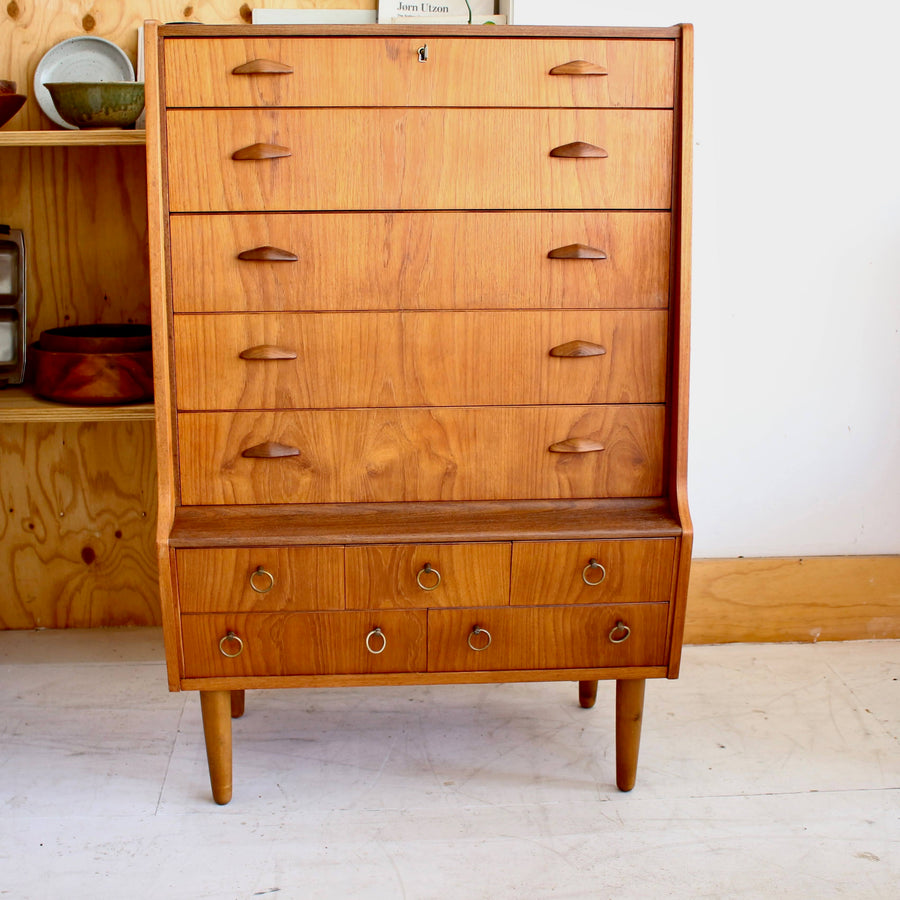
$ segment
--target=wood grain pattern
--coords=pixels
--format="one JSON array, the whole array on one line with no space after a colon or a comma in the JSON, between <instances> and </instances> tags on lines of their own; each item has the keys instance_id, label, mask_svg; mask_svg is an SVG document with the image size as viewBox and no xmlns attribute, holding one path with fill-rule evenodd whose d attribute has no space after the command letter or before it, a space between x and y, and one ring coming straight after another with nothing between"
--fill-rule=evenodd
<instances>
[{"instance_id":1,"label":"wood grain pattern","mask_svg":"<svg viewBox=\"0 0 900 900\"><path fill-rule=\"evenodd\" d=\"M228 110L169 110L167 118L169 197L171 211L321 210L603 208L612 209L671 208L672 115L671 111L380 108L376 109ZM581 160L550 158L549 151L574 137L605 148L610 158ZM289 158L238 162L230 156L249 141L277 143L291 149ZM199 154L205 165L195 165Z\"/></svg>"},{"instance_id":2,"label":"wood grain pattern","mask_svg":"<svg viewBox=\"0 0 900 900\"><path fill-rule=\"evenodd\" d=\"M428 658L430 671L485 671L620 666L651 666L660 664L664 660L668 604L648 604L528 608L490 608L455 610L428 610ZM471 650L467 639L475 626L486 629L491 635L490 647L480 652ZM621 644L610 643L609 634L621 620L632 629L629 638Z\"/></svg>"},{"instance_id":3,"label":"wood grain pattern","mask_svg":"<svg viewBox=\"0 0 900 900\"><path fill-rule=\"evenodd\" d=\"M4 222L23 229L26 235L28 315L27 330L29 343L37 340L42 330L64 325L132 322L149 323L146 184L143 147L0 148L3 176L0 180L0 204Z\"/></svg>"},{"instance_id":4,"label":"wood grain pattern","mask_svg":"<svg viewBox=\"0 0 900 900\"><path fill-rule=\"evenodd\" d=\"M174 328L178 405L181 410L486 405L664 402L666 389L667 314L661 310L609 312L454 312L290 314L175 316ZM577 338L604 346L606 354L590 356L573 353L573 359L551 354L553 348ZM247 347L281 347L283 359L260 352L247 359Z\"/></svg>"},{"instance_id":5,"label":"wood grain pattern","mask_svg":"<svg viewBox=\"0 0 900 900\"><path fill-rule=\"evenodd\" d=\"M622 499L444 503L438 504L415 502L310 505L179 507L170 539L173 547L227 547L236 545L259 548L303 544L484 541L605 539L627 534L639 537L676 537L681 530L664 499Z\"/></svg>"},{"instance_id":6,"label":"wood grain pattern","mask_svg":"<svg viewBox=\"0 0 900 900\"><path fill-rule=\"evenodd\" d=\"M346 548L347 607L357 609L373 609L508 605L510 585L510 545L506 543L485 543L481 544L450 544L384 545ZM441 574L439 584L434 573L419 576L426 564ZM426 587L436 585L433 590L424 590L417 582L418 575Z\"/></svg>"},{"instance_id":7,"label":"wood grain pattern","mask_svg":"<svg viewBox=\"0 0 900 900\"><path fill-rule=\"evenodd\" d=\"M176 312L401 309L666 307L668 302L670 229L668 213L540 212L433 212L368 214L171 216L173 304ZM604 250L607 260L573 262L547 259L550 249L580 241ZM242 251L264 245L288 248L300 256L297 263L248 263L236 259Z\"/></svg>"},{"instance_id":8,"label":"wood grain pattern","mask_svg":"<svg viewBox=\"0 0 900 900\"><path fill-rule=\"evenodd\" d=\"M188 613L213 612L252 612L306 610L338 610L344 608L344 551L342 546L249 549L245 548L178 550L176 556L181 611ZM254 575L260 568L271 574L271 579L264 575ZM251 587L251 577L257 589Z\"/></svg>"},{"instance_id":9,"label":"wood grain pattern","mask_svg":"<svg viewBox=\"0 0 900 900\"><path fill-rule=\"evenodd\" d=\"M326 37L297 41L248 38L226 41L197 38L171 42L166 51L167 105L175 107L363 106L654 107L672 107L674 92L674 42L535 39L510 41L470 40L431 36L428 65L417 62L421 39L399 36L357 37L350 41ZM607 78L566 77L568 70L551 77L551 68L584 55L609 69ZM293 75L254 78L232 74L234 69L261 56L292 68Z\"/></svg>"},{"instance_id":10,"label":"wood grain pattern","mask_svg":"<svg viewBox=\"0 0 900 900\"><path fill-rule=\"evenodd\" d=\"M0 394L0 423L38 423L104 421L153 421L155 417L154 403L142 403L119 406L77 406L49 401L35 395L32 386L26 385L21 387L6 387Z\"/></svg>"},{"instance_id":11,"label":"wood grain pattern","mask_svg":"<svg viewBox=\"0 0 900 900\"><path fill-rule=\"evenodd\" d=\"M153 536L156 513L155 456L151 422L144 422L7 425L0 426L0 454L3 469L0 516L0 569L4 586L0 600L0 628L54 628L160 624L160 610Z\"/></svg>"},{"instance_id":12,"label":"wood grain pattern","mask_svg":"<svg viewBox=\"0 0 900 900\"><path fill-rule=\"evenodd\" d=\"M666 602L670 599L675 547L675 540L616 540L591 542L515 543L513 547L511 601L512 605L539 605L552 604ZM601 582L593 586L586 585L582 576L592 558L604 567L605 577L600 581L600 573L588 572L589 580Z\"/></svg>"},{"instance_id":13,"label":"wood grain pattern","mask_svg":"<svg viewBox=\"0 0 900 900\"><path fill-rule=\"evenodd\" d=\"M316 675L378 673L426 671L426 612L422 610L409 611L379 610L370 612L251 614L186 615L182 619L186 677L252 675ZM237 633L245 647L239 656L230 659L219 653L219 640L230 631ZM377 655L366 649L366 636L378 626L385 636L385 650Z\"/></svg>"},{"instance_id":14,"label":"wood grain pattern","mask_svg":"<svg viewBox=\"0 0 900 900\"><path fill-rule=\"evenodd\" d=\"M530 499L556 497L658 496L662 489L662 435L665 409L660 405L580 407L470 407L240 413L184 413L179 416L182 503L186 505L236 503L370 502L374 501ZM607 449L597 454L575 455L547 453L548 445L573 433L601 441ZM245 459L240 456L244 448L270 440L300 448L300 455L276 460Z\"/></svg>"},{"instance_id":15,"label":"wood grain pattern","mask_svg":"<svg viewBox=\"0 0 900 900\"><path fill-rule=\"evenodd\" d=\"M789 558L703 559L693 561L684 641L696 644L710 643L893 639L900 639L900 555Z\"/></svg>"}]
</instances>

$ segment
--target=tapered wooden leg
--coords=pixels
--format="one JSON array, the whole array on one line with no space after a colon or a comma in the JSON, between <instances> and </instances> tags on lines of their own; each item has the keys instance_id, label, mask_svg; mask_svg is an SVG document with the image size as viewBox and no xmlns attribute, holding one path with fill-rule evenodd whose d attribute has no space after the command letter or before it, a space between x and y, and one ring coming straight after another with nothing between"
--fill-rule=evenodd
<instances>
[{"instance_id":1,"label":"tapered wooden leg","mask_svg":"<svg viewBox=\"0 0 900 900\"><path fill-rule=\"evenodd\" d=\"M589 709L595 705L598 687L598 682L595 680L591 681L579 681L579 703L582 708Z\"/></svg>"},{"instance_id":2,"label":"tapered wooden leg","mask_svg":"<svg viewBox=\"0 0 900 900\"><path fill-rule=\"evenodd\" d=\"M635 784L640 742L645 685L645 679L623 679L616 682L616 779L618 788L626 792L631 790Z\"/></svg>"},{"instance_id":3,"label":"tapered wooden leg","mask_svg":"<svg viewBox=\"0 0 900 900\"><path fill-rule=\"evenodd\" d=\"M230 699L231 705L231 718L234 719L240 718L243 716L245 709L245 690L232 690Z\"/></svg>"},{"instance_id":4,"label":"tapered wooden leg","mask_svg":"<svg viewBox=\"0 0 900 900\"><path fill-rule=\"evenodd\" d=\"M203 724L212 793L216 803L222 805L227 804L232 798L232 746L231 723L231 691L201 691L200 696Z\"/></svg>"}]
</instances>

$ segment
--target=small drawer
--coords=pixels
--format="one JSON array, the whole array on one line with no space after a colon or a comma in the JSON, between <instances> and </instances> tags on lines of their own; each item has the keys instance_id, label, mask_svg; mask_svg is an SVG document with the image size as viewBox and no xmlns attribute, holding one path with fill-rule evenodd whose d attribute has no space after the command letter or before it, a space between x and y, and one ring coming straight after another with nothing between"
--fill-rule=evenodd
<instances>
[{"instance_id":1,"label":"small drawer","mask_svg":"<svg viewBox=\"0 0 900 900\"><path fill-rule=\"evenodd\" d=\"M517 543L513 545L511 604L516 605L630 603L653 601L668 601L674 569L675 539L653 539L649 540L607 540L592 542Z\"/></svg>"},{"instance_id":2,"label":"small drawer","mask_svg":"<svg viewBox=\"0 0 900 900\"><path fill-rule=\"evenodd\" d=\"M428 655L430 671L485 671L652 666L665 665L668 603L647 604L495 609L433 610L428 612Z\"/></svg>"},{"instance_id":3,"label":"small drawer","mask_svg":"<svg viewBox=\"0 0 900 900\"><path fill-rule=\"evenodd\" d=\"M168 194L171 212L295 210L588 209L671 209L673 114L668 110L382 109L229 110L173 110L167 116Z\"/></svg>"},{"instance_id":4,"label":"small drawer","mask_svg":"<svg viewBox=\"0 0 900 900\"><path fill-rule=\"evenodd\" d=\"M669 290L670 213L662 212L420 212L380 213L173 215L170 219L173 291L174 312L412 309L666 308Z\"/></svg>"},{"instance_id":5,"label":"small drawer","mask_svg":"<svg viewBox=\"0 0 900 900\"><path fill-rule=\"evenodd\" d=\"M174 327L178 409L185 410L389 407L402 406L500 406L529 404L660 403L665 401L666 312L648 311L330 313L176 316Z\"/></svg>"},{"instance_id":6,"label":"small drawer","mask_svg":"<svg viewBox=\"0 0 900 900\"><path fill-rule=\"evenodd\" d=\"M344 608L344 564L342 547L300 547L281 549L186 549L175 552L181 610L188 613L311 610L338 610Z\"/></svg>"},{"instance_id":7,"label":"small drawer","mask_svg":"<svg viewBox=\"0 0 900 900\"><path fill-rule=\"evenodd\" d=\"M178 414L182 505L532 499L661 496L665 407L661 405L472 407L201 413Z\"/></svg>"},{"instance_id":8,"label":"small drawer","mask_svg":"<svg viewBox=\"0 0 900 900\"><path fill-rule=\"evenodd\" d=\"M581 39L471 39L443 37L357 37L350 38L170 39L165 42L166 103L171 107L342 106L383 106L672 107L674 96L674 41L644 41ZM427 44L427 60L420 62L420 48Z\"/></svg>"},{"instance_id":9,"label":"small drawer","mask_svg":"<svg viewBox=\"0 0 900 900\"><path fill-rule=\"evenodd\" d=\"M347 608L378 609L509 605L510 544L506 543L480 543L476 544L386 545L346 547Z\"/></svg>"},{"instance_id":10,"label":"small drawer","mask_svg":"<svg viewBox=\"0 0 900 900\"><path fill-rule=\"evenodd\" d=\"M424 671L426 664L426 611L378 611L321 613L184 615L181 620L184 655L185 677L365 674Z\"/></svg>"}]
</instances>

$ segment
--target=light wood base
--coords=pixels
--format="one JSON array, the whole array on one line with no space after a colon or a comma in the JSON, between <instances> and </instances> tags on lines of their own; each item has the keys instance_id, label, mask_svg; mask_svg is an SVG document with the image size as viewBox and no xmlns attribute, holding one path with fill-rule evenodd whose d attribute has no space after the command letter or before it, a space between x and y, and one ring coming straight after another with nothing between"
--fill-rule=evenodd
<instances>
[{"instance_id":1,"label":"light wood base","mask_svg":"<svg viewBox=\"0 0 900 900\"><path fill-rule=\"evenodd\" d=\"M232 734L231 729L232 691L201 691L200 696L203 725L212 794L216 803L220 805L228 804L232 797Z\"/></svg>"},{"instance_id":2,"label":"light wood base","mask_svg":"<svg viewBox=\"0 0 900 900\"><path fill-rule=\"evenodd\" d=\"M231 719L241 718L244 714L245 710L245 690L232 690L230 693Z\"/></svg>"},{"instance_id":3,"label":"light wood base","mask_svg":"<svg viewBox=\"0 0 900 900\"><path fill-rule=\"evenodd\" d=\"M624 792L630 791L635 784L640 742L645 686L645 679L630 679L616 681L616 780L618 788Z\"/></svg>"},{"instance_id":4,"label":"light wood base","mask_svg":"<svg viewBox=\"0 0 900 900\"><path fill-rule=\"evenodd\" d=\"M844 556L793 558L701 559L692 562L684 643L699 644L742 642L804 642L900 638L900 555L888 556Z\"/></svg>"}]
</instances>

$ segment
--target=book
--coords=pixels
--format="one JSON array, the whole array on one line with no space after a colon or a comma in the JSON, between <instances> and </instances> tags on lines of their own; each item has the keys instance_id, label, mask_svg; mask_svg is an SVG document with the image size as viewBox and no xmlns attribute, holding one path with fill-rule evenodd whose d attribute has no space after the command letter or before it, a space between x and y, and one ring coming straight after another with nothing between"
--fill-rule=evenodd
<instances>
[{"instance_id":1,"label":"book","mask_svg":"<svg viewBox=\"0 0 900 900\"><path fill-rule=\"evenodd\" d=\"M473 24L476 18L494 17L495 9L494 0L469 0L469 8L464 0L378 0L378 22L383 23L395 23L405 20L411 24L410 20L427 19L431 22L451 17L455 20L462 19L466 24L469 20L470 8Z\"/></svg>"}]
</instances>

